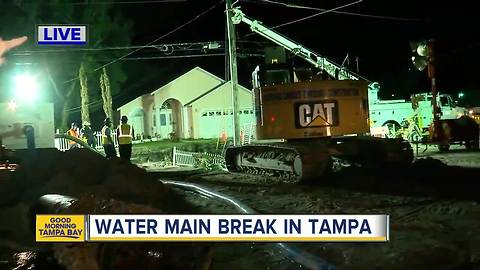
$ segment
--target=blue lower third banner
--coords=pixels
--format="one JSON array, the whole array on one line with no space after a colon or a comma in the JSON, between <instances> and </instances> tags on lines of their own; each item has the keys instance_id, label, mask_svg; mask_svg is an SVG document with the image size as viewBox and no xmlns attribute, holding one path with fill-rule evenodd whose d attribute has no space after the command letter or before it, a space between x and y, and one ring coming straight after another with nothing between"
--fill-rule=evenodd
<instances>
[{"instance_id":1,"label":"blue lower third banner","mask_svg":"<svg viewBox=\"0 0 480 270\"><path fill-rule=\"evenodd\" d=\"M86 241L255 241L278 242L362 242L385 242L389 240L389 215L383 215L88 215L86 222Z\"/></svg>"}]
</instances>

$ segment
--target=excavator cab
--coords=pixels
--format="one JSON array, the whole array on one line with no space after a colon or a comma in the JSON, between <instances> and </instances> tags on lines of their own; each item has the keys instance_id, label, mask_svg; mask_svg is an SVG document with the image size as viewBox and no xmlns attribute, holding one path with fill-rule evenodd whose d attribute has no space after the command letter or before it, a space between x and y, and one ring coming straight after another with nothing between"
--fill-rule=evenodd
<instances>
[{"instance_id":1,"label":"excavator cab","mask_svg":"<svg viewBox=\"0 0 480 270\"><path fill-rule=\"evenodd\" d=\"M283 47L267 47L265 50L265 62L263 65L259 65L252 73L252 84L255 89L263 86L267 86L300 82L310 82L316 80L331 79L329 76L325 77L323 71L315 72L315 70L310 67L296 66L293 61L294 59L287 58L287 53Z\"/></svg>"}]
</instances>

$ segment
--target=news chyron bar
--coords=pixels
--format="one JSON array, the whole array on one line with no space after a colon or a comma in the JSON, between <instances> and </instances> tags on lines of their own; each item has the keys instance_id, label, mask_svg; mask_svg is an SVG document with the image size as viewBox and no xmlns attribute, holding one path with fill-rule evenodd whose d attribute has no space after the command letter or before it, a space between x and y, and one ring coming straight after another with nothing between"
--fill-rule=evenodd
<instances>
[{"instance_id":1,"label":"news chyron bar","mask_svg":"<svg viewBox=\"0 0 480 270\"><path fill-rule=\"evenodd\" d=\"M36 242L94 242L117 241L180 241L197 242L201 241L232 242L238 241L245 242L253 241L259 242L389 242L389 215L384 215L36 215Z\"/></svg>"}]
</instances>

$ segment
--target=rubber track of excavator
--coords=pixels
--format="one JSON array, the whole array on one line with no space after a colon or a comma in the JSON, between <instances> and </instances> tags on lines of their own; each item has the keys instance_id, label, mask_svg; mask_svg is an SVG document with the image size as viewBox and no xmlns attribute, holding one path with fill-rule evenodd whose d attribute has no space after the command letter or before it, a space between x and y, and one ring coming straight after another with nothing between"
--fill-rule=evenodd
<instances>
[{"instance_id":1,"label":"rubber track of excavator","mask_svg":"<svg viewBox=\"0 0 480 270\"><path fill-rule=\"evenodd\" d=\"M312 179L320 177L330 170L331 166L331 160L327 141L314 141L307 143L296 143L292 142L273 144L264 144L248 145L228 148L226 152L226 159L227 169L231 172L238 172L282 176L291 180L298 181L302 181L306 179ZM259 159L265 160L269 160L268 165L260 164Z\"/></svg>"},{"instance_id":2,"label":"rubber track of excavator","mask_svg":"<svg viewBox=\"0 0 480 270\"><path fill-rule=\"evenodd\" d=\"M413 161L413 152L408 142L395 139L384 139L369 137L354 137L341 140L330 139L326 140L290 141L285 143L269 144L255 144L228 148L225 155L227 168L231 172L280 176L296 181L318 180L332 169L332 156L369 168L383 168L393 166L398 167L407 166ZM340 141L344 143L338 147Z\"/></svg>"}]
</instances>

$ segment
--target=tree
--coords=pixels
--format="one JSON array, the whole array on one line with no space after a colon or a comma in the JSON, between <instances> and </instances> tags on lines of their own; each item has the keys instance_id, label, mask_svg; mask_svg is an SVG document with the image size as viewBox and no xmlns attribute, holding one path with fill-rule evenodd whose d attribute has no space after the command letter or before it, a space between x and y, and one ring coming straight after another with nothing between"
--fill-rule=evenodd
<instances>
[{"instance_id":1,"label":"tree","mask_svg":"<svg viewBox=\"0 0 480 270\"><path fill-rule=\"evenodd\" d=\"M86 73L84 66L84 64L82 63L79 70L80 91L81 101L81 115L82 123L89 122L90 122L89 105L88 85L88 81Z\"/></svg>"},{"instance_id":2,"label":"tree","mask_svg":"<svg viewBox=\"0 0 480 270\"><path fill-rule=\"evenodd\" d=\"M103 109L105 113L105 115L111 119L113 124L113 116L112 101L112 97L110 88L110 84L108 76L106 72L106 68L104 67L103 66L102 73L100 76L100 83L102 96L103 104Z\"/></svg>"}]
</instances>

